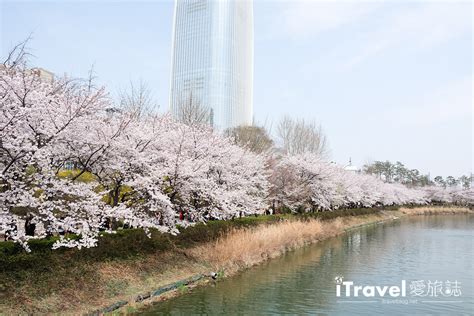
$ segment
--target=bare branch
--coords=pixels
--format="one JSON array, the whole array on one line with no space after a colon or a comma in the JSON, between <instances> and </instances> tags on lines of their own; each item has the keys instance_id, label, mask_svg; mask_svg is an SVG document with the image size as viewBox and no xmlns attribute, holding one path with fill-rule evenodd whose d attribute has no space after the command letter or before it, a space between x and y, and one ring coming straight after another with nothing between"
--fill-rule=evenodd
<instances>
[{"instance_id":1,"label":"bare branch","mask_svg":"<svg viewBox=\"0 0 474 316\"><path fill-rule=\"evenodd\" d=\"M194 97L192 91L191 92L188 98L179 103L177 110L176 116L179 121L187 125L212 125L212 110L207 107L202 105L200 101Z\"/></svg>"},{"instance_id":2,"label":"bare branch","mask_svg":"<svg viewBox=\"0 0 474 316\"><path fill-rule=\"evenodd\" d=\"M282 118L277 127L277 134L281 142L285 152L292 155L308 152L314 153L323 157L328 156L328 149L326 137L323 132L321 126L316 124L314 121L308 122L303 119L294 119L286 116Z\"/></svg>"},{"instance_id":3,"label":"bare branch","mask_svg":"<svg viewBox=\"0 0 474 316\"><path fill-rule=\"evenodd\" d=\"M135 117L139 118L152 112L158 109L158 106L154 100L152 94L151 90L148 86L144 81L140 80L137 84L130 82L128 89L124 89L119 91L119 107L123 112L134 113Z\"/></svg>"},{"instance_id":4,"label":"bare branch","mask_svg":"<svg viewBox=\"0 0 474 316\"><path fill-rule=\"evenodd\" d=\"M32 40L32 34L30 34L26 39L17 44L11 49L2 63L4 66L9 68L13 68L19 65L22 65L26 64L28 58L32 56L32 55L28 50L27 44Z\"/></svg>"}]
</instances>

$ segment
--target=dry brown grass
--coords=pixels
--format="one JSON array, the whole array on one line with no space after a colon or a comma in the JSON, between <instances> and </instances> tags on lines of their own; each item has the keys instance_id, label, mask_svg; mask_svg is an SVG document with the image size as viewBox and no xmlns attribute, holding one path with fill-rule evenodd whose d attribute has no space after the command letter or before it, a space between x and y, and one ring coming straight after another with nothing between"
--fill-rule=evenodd
<instances>
[{"instance_id":1,"label":"dry brown grass","mask_svg":"<svg viewBox=\"0 0 474 316\"><path fill-rule=\"evenodd\" d=\"M384 216L370 215L368 216L345 218L340 218L330 221L323 222L313 219L306 221L286 221L269 225L233 230L216 241L195 248L190 250L191 255L204 261L209 264L216 270L225 270L227 274L231 274L243 268L250 267L268 259L276 257L289 250L297 248L309 243L312 243L340 234L347 228L363 224L369 222L374 222L384 218Z\"/></svg>"},{"instance_id":2,"label":"dry brown grass","mask_svg":"<svg viewBox=\"0 0 474 316\"><path fill-rule=\"evenodd\" d=\"M474 211L466 207L448 206L423 206L425 207L407 208L400 208L399 211L407 215L424 215L445 214L474 213Z\"/></svg>"}]
</instances>

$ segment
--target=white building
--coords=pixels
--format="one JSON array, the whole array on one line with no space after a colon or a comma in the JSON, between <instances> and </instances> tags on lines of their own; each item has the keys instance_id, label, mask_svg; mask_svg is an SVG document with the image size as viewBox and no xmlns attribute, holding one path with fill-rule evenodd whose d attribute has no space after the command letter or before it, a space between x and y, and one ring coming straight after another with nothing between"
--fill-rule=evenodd
<instances>
[{"instance_id":1,"label":"white building","mask_svg":"<svg viewBox=\"0 0 474 316\"><path fill-rule=\"evenodd\" d=\"M352 164L351 157L349 160L349 164L345 165L344 168L347 171L358 173L362 172L361 171L361 169L356 166Z\"/></svg>"},{"instance_id":2,"label":"white building","mask_svg":"<svg viewBox=\"0 0 474 316\"><path fill-rule=\"evenodd\" d=\"M51 72L42 68L33 68L30 70L41 78L41 79L51 81L54 79L54 73Z\"/></svg>"},{"instance_id":3,"label":"white building","mask_svg":"<svg viewBox=\"0 0 474 316\"><path fill-rule=\"evenodd\" d=\"M241 125L251 125L253 116L253 0L177 0L175 4L170 101L170 108L173 115L179 119L180 105L184 104L191 98L201 106L209 110L211 114L211 125L220 130Z\"/></svg>"},{"instance_id":4,"label":"white building","mask_svg":"<svg viewBox=\"0 0 474 316\"><path fill-rule=\"evenodd\" d=\"M32 73L36 75L43 80L51 81L54 80L54 73L51 72L42 68L37 67L36 68L32 68L29 70ZM7 68L4 64L0 64L0 70L3 70Z\"/></svg>"}]
</instances>

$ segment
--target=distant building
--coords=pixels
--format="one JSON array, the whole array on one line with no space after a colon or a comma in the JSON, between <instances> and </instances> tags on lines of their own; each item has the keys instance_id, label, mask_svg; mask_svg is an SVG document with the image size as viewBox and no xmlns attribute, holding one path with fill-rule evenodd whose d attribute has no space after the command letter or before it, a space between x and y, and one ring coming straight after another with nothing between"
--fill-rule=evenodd
<instances>
[{"instance_id":1,"label":"distant building","mask_svg":"<svg viewBox=\"0 0 474 316\"><path fill-rule=\"evenodd\" d=\"M54 80L54 73L49 71L42 68L36 67L37 68L32 68L30 69L31 73L32 73L39 76L42 80L46 80L50 81ZM6 69L7 68L4 64L0 64L0 70Z\"/></svg>"},{"instance_id":2,"label":"distant building","mask_svg":"<svg viewBox=\"0 0 474 316\"><path fill-rule=\"evenodd\" d=\"M46 80L51 81L54 79L54 73L51 72L42 68L32 68L31 71L36 74L42 79Z\"/></svg>"},{"instance_id":3,"label":"distant building","mask_svg":"<svg viewBox=\"0 0 474 316\"><path fill-rule=\"evenodd\" d=\"M361 169L356 166L352 164L351 157L349 160L349 164L345 166L344 167L345 170L348 171L356 173L360 173L361 171Z\"/></svg>"},{"instance_id":4,"label":"distant building","mask_svg":"<svg viewBox=\"0 0 474 316\"><path fill-rule=\"evenodd\" d=\"M207 109L210 114L210 124L220 130L241 125L252 125L253 111L253 0L177 0L175 3L170 100L170 109L173 115L179 119L181 107L192 98L194 102Z\"/></svg>"}]
</instances>

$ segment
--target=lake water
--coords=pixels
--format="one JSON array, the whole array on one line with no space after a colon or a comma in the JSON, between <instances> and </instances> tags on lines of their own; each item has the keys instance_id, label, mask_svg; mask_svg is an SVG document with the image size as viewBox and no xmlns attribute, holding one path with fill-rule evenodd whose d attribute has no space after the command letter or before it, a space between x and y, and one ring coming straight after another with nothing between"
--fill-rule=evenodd
<instances>
[{"instance_id":1,"label":"lake water","mask_svg":"<svg viewBox=\"0 0 474 316\"><path fill-rule=\"evenodd\" d=\"M474 274L473 269L474 243L474 215L440 215L411 217L383 224L367 226L350 231L343 235L292 252L210 286L197 288L182 296L153 305L140 313L147 315L256 315L289 314L307 315L318 314L344 315L403 314L474 314ZM399 286L405 281L406 297L381 296L376 293L374 297L364 297L361 290L355 298L352 288L350 297L345 296L345 284L341 288L341 296L337 296L335 279L338 275L346 282L350 281L359 286Z\"/></svg>"}]
</instances>

